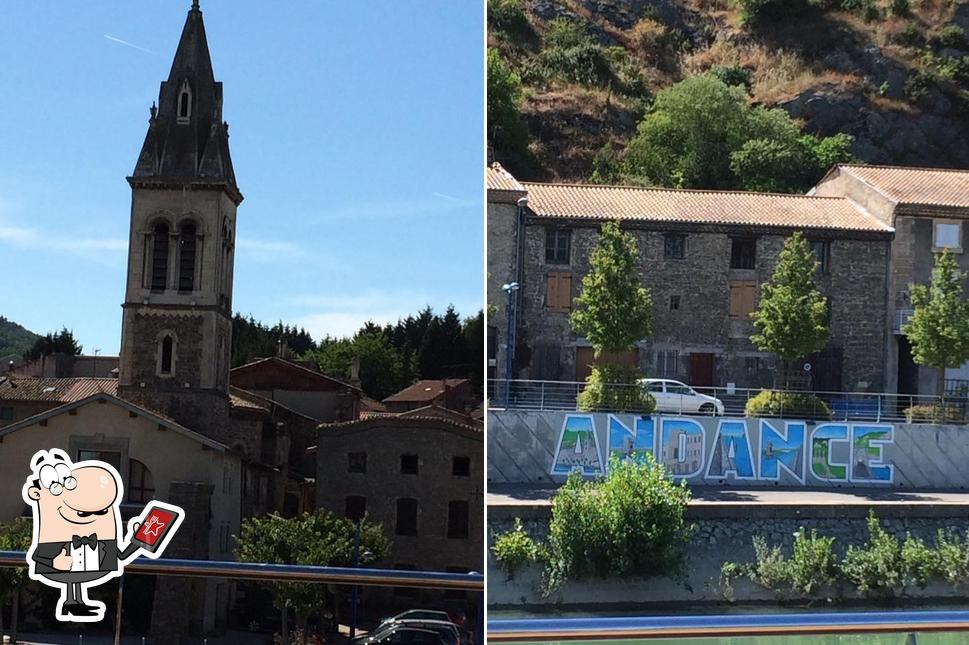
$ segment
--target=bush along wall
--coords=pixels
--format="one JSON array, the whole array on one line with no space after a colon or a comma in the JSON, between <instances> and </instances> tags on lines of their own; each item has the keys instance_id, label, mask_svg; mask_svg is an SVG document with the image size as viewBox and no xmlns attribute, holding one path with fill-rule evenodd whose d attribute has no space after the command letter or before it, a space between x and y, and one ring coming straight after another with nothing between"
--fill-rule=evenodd
<instances>
[{"instance_id":1,"label":"bush along wall","mask_svg":"<svg viewBox=\"0 0 969 645\"><path fill-rule=\"evenodd\" d=\"M735 582L746 579L758 586L773 592L779 601L789 600L835 602L850 596L883 601L913 595L935 582L961 589L969 583L969 531L964 535L939 529L932 544L908 533L902 539L886 531L872 512L867 519L868 540L860 545L849 545L839 554L835 538L821 536L814 530L808 532L802 528L795 533L793 547L787 554L780 546L770 545L762 538L754 537L755 560L747 563L725 562L721 569L721 592L726 599L733 600L735 596Z\"/></svg>"},{"instance_id":2,"label":"bush along wall","mask_svg":"<svg viewBox=\"0 0 969 645\"><path fill-rule=\"evenodd\" d=\"M607 477L587 481L574 472L554 496L547 539L541 544L527 534L518 519L513 530L494 535L492 553L508 577L513 577L520 568L537 562L543 566L543 592L546 596L565 582L600 578L629 577L644 579L655 577L683 578L685 568L684 547L693 530L683 517L691 495L685 483L675 483L662 466L655 463L648 455L639 461L612 460Z\"/></svg>"}]
</instances>

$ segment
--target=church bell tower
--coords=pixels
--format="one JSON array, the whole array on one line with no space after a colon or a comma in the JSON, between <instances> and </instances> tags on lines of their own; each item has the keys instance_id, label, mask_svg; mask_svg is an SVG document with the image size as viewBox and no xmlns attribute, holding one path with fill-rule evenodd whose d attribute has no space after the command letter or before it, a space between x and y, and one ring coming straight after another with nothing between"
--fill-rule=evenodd
<instances>
[{"instance_id":1,"label":"church bell tower","mask_svg":"<svg viewBox=\"0 0 969 645\"><path fill-rule=\"evenodd\" d=\"M215 81L201 11L196 0L188 13L168 79L162 82L157 105L152 105L146 138L129 182L132 192L127 281L124 303L119 385L120 395L169 416L189 428L217 437L225 428L229 414L228 380L231 352L232 287L237 207L244 200L236 183L228 146L228 124L222 119L222 83Z\"/></svg>"}]
</instances>

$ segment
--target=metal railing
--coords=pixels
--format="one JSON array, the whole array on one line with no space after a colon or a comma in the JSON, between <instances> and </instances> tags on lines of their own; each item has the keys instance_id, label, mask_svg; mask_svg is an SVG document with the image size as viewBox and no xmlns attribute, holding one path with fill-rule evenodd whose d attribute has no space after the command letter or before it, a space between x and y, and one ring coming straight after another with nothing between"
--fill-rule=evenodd
<instances>
[{"instance_id":1,"label":"metal railing","mask_svg":"<svg viewBox=\"0 0 969 645\"><path fill-rule=\"evenodd\" d=\"M139 574L255 581L260 582L323 583L337 585L429 589L472 592L479 595L479 606L483 609L484 601L484 575L479 573L454 573L423 571L294 565L224 561L211 561L176 559L156 559L138 558L124 566L124 574ZM26 552L0 551L0 567L11 568L27 568ZM476 626L475 643L483 643L483 610Z\"/></svg>"},{"instance_id":2,"label":"metal railing","mask_svg":"<svg viewBox=\"0 0 969 645\"><path fill-rule=\"evenodd\" d=\"M782 393L790 396L777 396L769 411L757 416L855 421L969 424L969 399L963 394L941 396L859 392L815 392L789 391ZM487 381L489 409L514 409L540 411L578 411L578 395L587 387L585 382L495 379ZM720 414L731 417L746 417L747 402L768 388L692 387L692 391L701 396L685 393L651 393L656 401L655 413L708 416ZM624 389L630 391L643 385L605 385L619 393L610 398L628 401L636 398L622 395ZM634 413L639 411L633 407L623 409L603 409L598 411L617 411Z\"/></svg>"},{"instance_id":3,"label":"metal railing","mask_svg":"<svg viewBox=\"0 0 969 645\"><path fill-rule=\"evenodd\" d=\"M754 614L631 617L613 618L571 618L488 620L488 642L559 642L572 640L591 641L627 641L635 639L668 639L674 642L679 639L720 637L725 640L710 640L711 645L719 643L757 643L759 636L803 636L827 634L857 634L870 635L856 642L871 645L876 642L902 642L895 639L888 641L877 640L876 634L943 632L952 634L969 631L969 611L869 611L840 613ZM792 645L800 639L791 639ZM911 638L906 642L916 642Z\"/></svg>"}]
</instances>

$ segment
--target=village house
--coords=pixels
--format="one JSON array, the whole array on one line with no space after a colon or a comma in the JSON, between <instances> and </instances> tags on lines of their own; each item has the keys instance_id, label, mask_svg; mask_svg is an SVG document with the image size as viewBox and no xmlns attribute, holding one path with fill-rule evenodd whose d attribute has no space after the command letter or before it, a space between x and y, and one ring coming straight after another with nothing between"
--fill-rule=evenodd
<instances>
[{"instance_id":1,"label":"village house","mask_svg":"<svg viewBox=\"0 0 969 645\"><path fill-rule=\"evenodd\" d=\"M462 378L448 378L444 379L427 379L421 380L386 398L382 402L389 413L401 413L429 406L436 406L463 413L467 413L477 405L479 401L472 392L470 379Z\"/></svg>"},{"instance_id":2,"label":"village house","mask_svg":"<svg viewBox=\"0 0 969 645\"><path fill-rule=\"evenodd\" d=\"M630 351L610 359L640 368L644 376L676 378L695 386L763 387L772 385L777 364L773 356L758 350L749 339L754 330L749 314L756 309L762 283L769 281L786 238L801 230L821 262L816 282L829 301L830 342L823 351L806 359L812 388L821 391L884 391L885 349L890 331L888 319L888 269L891 258L893 226L847 197L580 185L561 185L519 182L496 163L487 169L488 205L488 298L496 313L489 318L490 360L496 378L505 378L509 310L514 318L514 378L582 382L590 372L594 356L589 342L572 331L568 321L604 221L616 220L636 238L641 274L653 297L653 334Z\"/></svg>"},{"instance_id":3,"label":"village house","mask_svg":"<svg viewBox=\"0 0 969 645\"><path fill-rule=\"evenodd\" d=\"M459 572L483 571L484 492L483 487L483 429L438 416L418 416L407 414L375 417L319 426L317 445L310 450L317 462L317 506L352 519L364 517L382 524L392 544L392 553L376 567ZM440 601L441 592L424 592L429 602L436 595ZM460 593L449 592L462 604L468 600ZM412 591L398 589L397 594L410 595ZM373 595L378 597L385 594L373 589Z\"/></svg>"},{"instance_id":4,"label":"village house","mask_svg":"<svg viewBox=\"0 0 969 645\"><path fill-rule=\"evenodd\" d=\"M814 195L844 197L859 205L886 225L895 228L888 279L887 343L883 351L886 357L886 391L910 394L936 394L938 383L938 370L916 365L912 359L911 345L900 329L912 314L911 284L929 284L935 256L944 249L950 250L955 256L962 271L969 271L969 226L969 171L960 170L850 165L842 165L831 169L812 191ZM951 392L969 387L969 362L961 367L945 370L946 389ZM969 280L963 287L969 294Z\"/></svg>"}]
</instances>

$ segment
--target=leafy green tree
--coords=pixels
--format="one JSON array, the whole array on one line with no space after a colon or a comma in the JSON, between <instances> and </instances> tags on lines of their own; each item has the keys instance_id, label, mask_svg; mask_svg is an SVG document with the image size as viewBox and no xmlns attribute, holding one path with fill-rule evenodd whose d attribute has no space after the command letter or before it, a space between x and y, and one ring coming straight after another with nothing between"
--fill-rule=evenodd
<instances>
[{"instance_id":1,"label":"leafy green tree","mask_svg":"<svg viewBox=\"0 0 969 645\"><path fill-rule=\"evenodd\" d=\"M598 243L591 256L591 271L583 277L581 294L575 301L575 308L570 317L571 326L576 333L585 337L592 345L597 363L587 381L586 389L580 396L579 402L583 409L599 409L613 401L621 401L623 409L650 412L654 404L653 399L636 385L640 375L637 369L598 363L604 354L628 350L639 340L650 336L652 329L652 299L649 291L643 284L637 266L638 253L634 236L621 231L618 222L608 222L603 225Z\"/></svg>"},{"instance_id":2,"label":"leafy green tree","mask_svg":"<svg viewBox=\"0 0 969 645\"><path fill-rule=\"evenodd\" d=\"M353 358L360 358L360 386L370 397L380 400L407 386L402 378L403 368L401 357L385 335L383 329L371 324L365 326L351 339L326 339L322 342L319 350L312 355L317 362L322 373L344 380L350 379Z\"/></svg>"},{"instance_id":3,"label":"leafy green tree","mask_svg":"<svg viewBox=\"0 0 969 645\"><path fill-rule=\"evenodd\" d=\"M64 327L58 332L49 332L44 336L37 339L33 345L24 355L24 359L29 361L57 353L61 353L71 355L80 355L82 351L82 346L75 339L71 330Z\"/></svg>"},{"instance_id":4,"label":"leafy green tree","mask_svg":"<svg viewBox=\"0 0 969 645\"><path fill-rule=\"evenodd\" d=\"M638 254L635 238L630 234L621 232L618 222L608 222L603 225L597 246L593 251L590 259L591 271L583 277L581 294L575 301L575 308L570 317L570 322L574 331L583 336L592 344L596 357L607 351L623 351L631 348L636 341L650 336L652 329L652 302L649 290L643 285L637 265Z\"/></svg>"},{"instance_id":5,"label":"leafy green tree","mask_svg":"<svg viewBox=\"0 0 969 645\"><path fill-rule=\"evenodd\" d=\"M527 166L529 158L527 147L528 131L518 112L522 94L521 77L505 63L497 49L489 48L487 52L486 70L487 78L487 140L492 145L497 158L513 169Z\"/></svg>"},{"instance_id":6,"label":"leafy green tree","mask_svg":"<svg viewBox=\"0 0 969 645\"><path fill-rule=\"evenodd\" d=\"M830 337L827 322L827 301L814 283L819 266L817 259L801 233L796 231L785 243L770 282L764 284L758 308L751 316L758 332L751 337L751 341L762 351L774 353L786 362L796 360L823 349Z\"/></svg>"},{"instance_id":7,"label":"leafy green tree","mask_svg":"<svg viewBox=\"0 0 969 645\"><path fill-rule=\"evenodd\" d=\"M16 640L17 618L21 590L28 581L26 568L0 568L0 638L3 634L2 609L7 603L12 602L12 609L11 614L14 640ZM30 546L32 539L32 523L30 518L20 517L7 524L0 524L0 551L26 551Z\"/></svg>"},{"instance_id":8,"label":"leafy green tree","mask_svg":"<svg viewBox=\"0 0 969 645\"><path fill-rule=\"evenodd\" d=\"M276 514L248 518L243 521L236 551L239 560L245 562L345 567L353 565L355 525L351 520L339 517L323 509L294 518L284 518ZM307 622L310 616L323 610L327 604L325 585L309 583L288 583L272 582L264 584L273 592L275 606L283 612L283 642L288 642L288 611L293 610L305 644ZM367 566L389 554L390 544L381 525L363 518L360 531L360 566Z\"/></svg>"},{"instance_id":9,"label":"leafy green tree","mask_svg":"<svg viewBox=\"0 0 969 645\"><path fill-rule=\"evenodd\" d=\"M623 179L631 183L687 188L770 190L798 193L810 186L832 165L853 159L850 150L852 139L846 135L822 138L802 134L799 124L782 110L749 105L744 86L727 84L712 74L687 79L658 93L655 102L639 125L637 133L627 149L622 165Z\"/></svg>"},{"instance_id":10,"label":"leafy green tree","mask_svg":"<svg viewBox=\"0 0 969 645\"><path fill-rule=\"evenodd\" d=\"M944 392L944 374L947 367L958 367L969 360L969 304L964 297L962 285L965 275L958 267L955 257L946 249L936 257L929 285L911 285L911 297L915 312L901 330L912 344L912 355L915 363L938 369L937 393L941 396Z\"/></svg>"}]
</instances>

